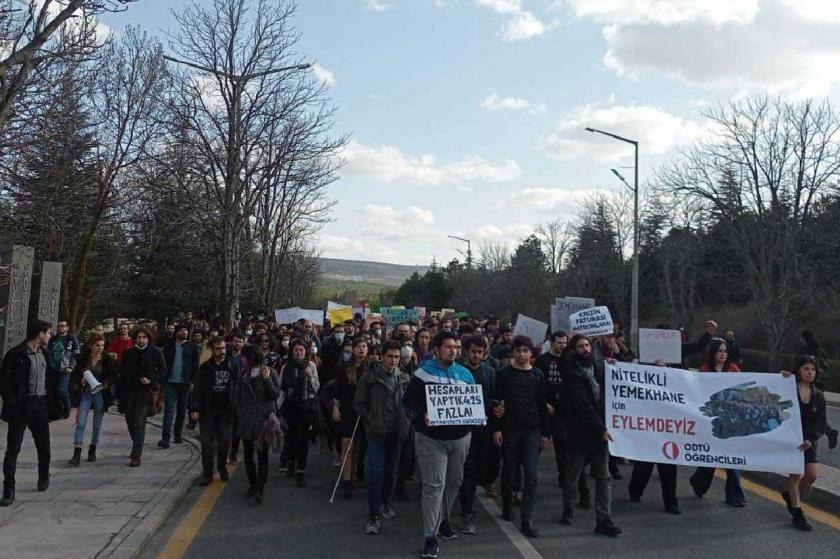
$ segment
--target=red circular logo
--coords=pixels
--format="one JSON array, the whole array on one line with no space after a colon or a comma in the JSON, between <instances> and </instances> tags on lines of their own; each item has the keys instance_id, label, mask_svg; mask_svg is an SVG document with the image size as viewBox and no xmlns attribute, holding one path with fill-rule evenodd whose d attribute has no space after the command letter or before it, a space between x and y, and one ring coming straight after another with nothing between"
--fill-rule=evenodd
<instances>
[{"instance_id":1,"label":"red circular logo","mask_svg":"<svg viewBox=\"0 0 840 559\"><path fill-rule=\"evenodd\" d=\"M676 443L672 442L665 442L662 448L662 451L666 458L672 460L676 460L679 455L679 447Z\"/></svg>"}]
</instances>

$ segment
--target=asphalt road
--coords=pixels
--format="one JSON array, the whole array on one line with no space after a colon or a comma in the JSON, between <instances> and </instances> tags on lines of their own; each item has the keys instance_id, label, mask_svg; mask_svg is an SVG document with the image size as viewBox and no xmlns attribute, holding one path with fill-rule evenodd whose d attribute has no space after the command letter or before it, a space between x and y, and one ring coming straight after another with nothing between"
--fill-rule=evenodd
<instances>
[{"instance_id":1,"label":"asphalt road","mask_svg":"<svg viewBox=\"0 0 840 559\"><path fill-rule=\"evenodd\" d=\"M834 522L834 527L816 522L813 533L800 533L791 527L789 516L782 506L748 490L748 507L736 510L723 503L723 481L718 479L705 499L695 499L687 483L691 469L680 468L678 493L684 514L676 517L663 512L655 473L642 503L632 503L627 499L626 480L613 483L614 518L626 533L615 539L593 534L594 512L577 510L576 523L573 527L560 526L561 499L550 451L543 454L535 522L543 536L517 548L502 529L497 507L487 499L477 506L479 534L441 543L440 557L472 558L561 557L684 558L735 557L749 559L804 557L824 558L835 557L840 546L840 522ZM197 532L177 529L177 537L195 535L183 557L190 559L245 557L252 559L284 557L318 557L365 558L372 557L417 558L421 550L419 485L412 486L412 503L396 503L397 519L384 522L380 536L365 536L366 500L362 491L351 501L328 502L337 471L330 464L327 454L312 448L307 487L302 490L276 472L278 455L273 455L265 502L260 506L242 496L246 488L244 468L240 466ZM142 556L156 558L183 518L191 512L200 492L195 490ZM518 533L509 522L505 527L517 538ZM632 466L622 466L627 479ZM840 415L835 410L836 425L840 425ZM456 503L455 525L459 516Z\"/></svg>"}]
</instances>

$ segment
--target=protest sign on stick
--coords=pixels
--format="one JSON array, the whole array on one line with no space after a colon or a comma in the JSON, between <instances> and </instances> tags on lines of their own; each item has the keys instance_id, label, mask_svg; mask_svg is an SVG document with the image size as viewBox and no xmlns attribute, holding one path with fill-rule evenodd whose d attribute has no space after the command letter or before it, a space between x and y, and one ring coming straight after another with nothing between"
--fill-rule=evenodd
<instances>
[{"instance_id":1,"label":"protest sign on stick","mask_svg":"<svg viewBox=\"0 0 840 559\"><path fill-rule=\"evenodd\" d=\"M545 339L548 327L548 324L526 316L520 313L517 318L513 333L514 336L523 335L529 337L534 345L539 347Z\"/></svg>"},{"instance_id":2,"label":"protest sign on stick","mask_svg":"<svg viewBox=\"0 0 840 559\"><path fill-rule=\"evenodd\" d=\"M576 312L590 308L595 307L595 300L593 299L570 297L564 298L556 298L555 304L551 305L551 326L552 332L560 330L568 333L571 329L569 319L570 316Z\"/></svg>"},{"instance_id":3,"label":"protest sign on stick","mask_svg":"<svg viewBox=\"0 0 840 559\"><path fill-rule=\"evenodd\" d=\"M570 316L570 330L587 336L595 336L611 334L615 331L611 315L607 307L601 306L576 312Z\"/></svg>"},{"instance_id":4,"label":"protest sign on stick","mask_svg":"<svg viewBox=\"0 0 840 559\"><path fill-rule=\"evenodd\" d=\"M639 359L641 363L655 363L660 360L666 364L680 364L682 361L682 341L680 331L676 330L648 329L643 328L639 330Z\"/></svg>"}]
</instances>

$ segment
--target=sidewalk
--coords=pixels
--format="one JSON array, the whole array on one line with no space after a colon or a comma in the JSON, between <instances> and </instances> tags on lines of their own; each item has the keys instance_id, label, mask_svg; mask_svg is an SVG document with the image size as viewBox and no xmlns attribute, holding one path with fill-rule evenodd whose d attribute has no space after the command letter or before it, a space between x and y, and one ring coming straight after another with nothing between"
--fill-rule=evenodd
<instances>
[{"instance_id":1,"label":"sidewalk","mask_svg":"<svg viewBox=\"0 0 840 559\"><path fill-rule=\"evenodd\" d=\"M159 417L149 421L142 467L128 468L130 442L123 416L106 412L95 463L87 463L87 445L84 449L80 467L68 467L67 462L72 455L73 419L51 423L51 483L48 491L39 494L35 488L37 478L35 449L30 434L26 431L16 477L16 501L12 506L0 509L0 547L3 556L20 559L131 558L136 556L145 542L166 520L190 488L200 471L200 453L192 431L186 431L185 443L162 450L155 446L160 438ZM6 423L0 425L0 450L5 451ZM85 441L89 441L93 419L90 415Z\"/></svg>"}]
</instances>

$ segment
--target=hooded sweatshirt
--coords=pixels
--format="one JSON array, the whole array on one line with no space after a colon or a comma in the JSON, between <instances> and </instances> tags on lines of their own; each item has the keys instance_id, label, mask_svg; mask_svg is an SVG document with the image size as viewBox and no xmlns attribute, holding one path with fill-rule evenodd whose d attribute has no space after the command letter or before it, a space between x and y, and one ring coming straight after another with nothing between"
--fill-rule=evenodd
<instances>
[{"instance_id":1,"label":"hooded sweatshirt","mask_svg":"<svg viewBox=\"0 0 840 559\"><path fill-rule=\"evenodd\" d=\"M447 368L435 359L424 363L413 375L403 398L403 405L407 414L413 421L416 431L436 440L454 440L462 438L471 432L471 426L459 425L430 427L425 424L425 417L427 412L426 391L426 385L433 384L475 384L474 378L468 370L458 363L454 363Z\"/></svg>"}]
</instances>

